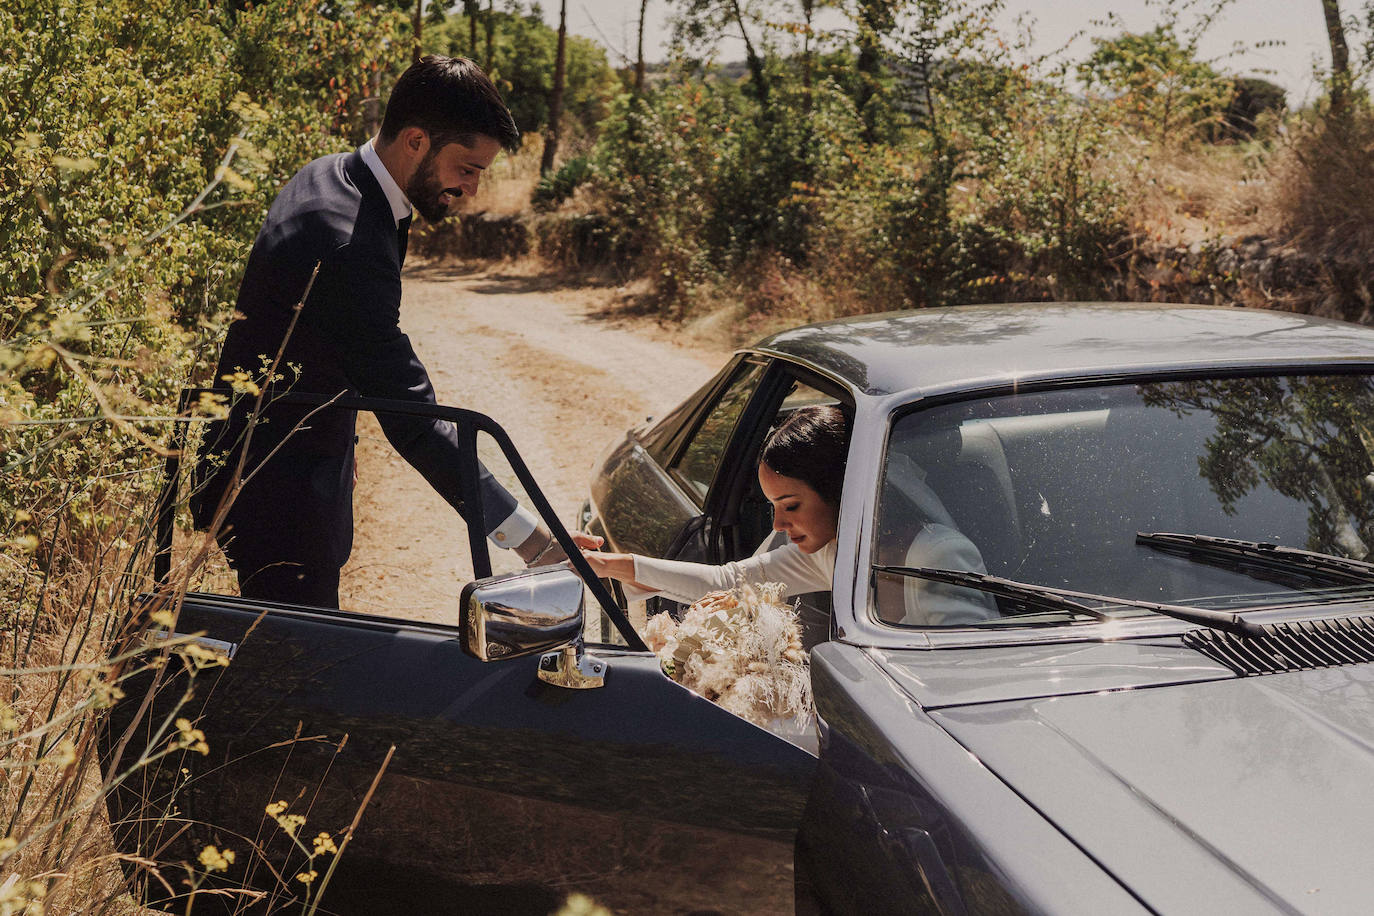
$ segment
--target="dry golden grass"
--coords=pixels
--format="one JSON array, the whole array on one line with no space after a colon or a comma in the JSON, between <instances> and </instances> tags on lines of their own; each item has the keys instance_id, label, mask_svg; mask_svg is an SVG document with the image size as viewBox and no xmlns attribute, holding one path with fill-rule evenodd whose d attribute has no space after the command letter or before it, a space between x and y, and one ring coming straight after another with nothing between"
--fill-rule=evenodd
<instances>
[{"instance_id":1,"label":"dry golden grass","mask_svg":"<svg viewBox=\"0 0 1374 916\"><path fill-rule=\"evenodd\" d=\"M539 166L543 148L543 138L537 134L527 136L520 150L513 154L504 154L498 157L485 177L482 187L467 209L471 212L484 212L493 216L511 216L529 211L531 196L539 178Z\"/></svg>"},{"instance_id":2,"label":"dry golden grass","mask_svg":"<svg viewBox=\"0 0 1374 916\"><path fill-rule=\"evenodd\" d=\"M1272 171L1275 159L1283 156L1282 150L1266 149L1258 143L1228 144L1173 149L1144 145L1134 163L1123 158L1117 165L1117 178L1133 202L1132 210L1141 229L1141 242L1177 246L1228 236L1242 236L1265 232L1275 179Z\"/></svg>"}]
</instances>

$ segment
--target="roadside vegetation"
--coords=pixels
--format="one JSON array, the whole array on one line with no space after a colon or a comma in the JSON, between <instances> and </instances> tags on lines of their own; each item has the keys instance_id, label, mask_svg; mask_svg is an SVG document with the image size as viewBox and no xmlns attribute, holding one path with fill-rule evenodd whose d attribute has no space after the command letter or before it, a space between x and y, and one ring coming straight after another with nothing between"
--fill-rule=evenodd
<instances>
[{"instance_id":1,"label":"roadside vegetation","mask_svg":"<svg viewBox=\"0 0 1374 916\"><path fill-rule=\"evenodd\" d=\"M897 308L978 302L1098 297L1243 302L1371 321L1374 121L1366 93L1364 12L1325 0L1334 58L1321 99L1295 109L1276 85L1200 57L1197 44L1218 4L1160 2L1155 30L1101 39L1082 57L1032 55L1027 35L996 31L997 0L853 0L841 28L820 29L814 2L675 0L679 46L666 65L616 58L588 39L559 40L536 7L465 0L449 9L357 0L206 3L202 0L10 0L0 7L0 447L0 913L133 912L110 842L103 801L130 774L215 744L188 718L149 723L108 772L95 756L95 725L112 704L144 701L124 688L135 674L186 668L210 677L223 661L191 646L147 642L143 625L174 622L178 591L208 552L192 548L159 602L138 610L134 596L151 591L152 511L183 385L206 383L252 239L277 188L310 157L353 147L375 131L381 97L420 48L474 57L495 75L528 139L526 150L499 163L487 205L526 234L526 246L561 271L593 271L630 287L641 307L676 320L729 309L739 329ZM346 825L309 825L266 798L264 810L310 859L301 894L319 894ZM145 864L182 892L227 872L252 851L207 846L195 862ZM745 39L744 65L722 64L714 50L723 34ZM464 229L433 233L430 251L462 250Z\"/></svg>"}]
</instances>

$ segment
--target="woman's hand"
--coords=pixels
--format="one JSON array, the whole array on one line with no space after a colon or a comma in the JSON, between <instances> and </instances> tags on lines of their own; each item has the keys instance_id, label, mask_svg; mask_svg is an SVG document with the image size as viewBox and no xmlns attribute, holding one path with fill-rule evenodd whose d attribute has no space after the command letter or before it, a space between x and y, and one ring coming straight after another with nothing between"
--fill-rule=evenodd
<instances>
[{"instance_id":1,"label":"woman's hand","mask_svg":"<svg viewBox=\"0 0 1374 916\"><path fill-rule=\"evenodd\" d=\"M599 578L612 578L620 581L633 583L634 569L633 555L608 553L583 548L583 556Z\"/></svg>"}]
</instances>

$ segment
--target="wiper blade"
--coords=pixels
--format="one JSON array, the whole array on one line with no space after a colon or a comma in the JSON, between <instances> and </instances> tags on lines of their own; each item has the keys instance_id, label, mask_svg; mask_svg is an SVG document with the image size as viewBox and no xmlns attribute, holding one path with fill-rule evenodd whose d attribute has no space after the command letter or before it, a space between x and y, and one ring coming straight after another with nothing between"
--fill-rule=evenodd
<instances>
[{"instance_id":1,"label":"wiper blade","mask_svg":"<svg viewBox=\"0 0 1374 916\"><path fill-rule=\"evenodd\" d=\"M1085 614L1101 620L1112 620L1114 616L1083 602L1090 601L1104 604L1146 609L1172 618L1247 637L1263 636L1264 630L1257 624L1251 623L1230 612L1190 606L1166 604L1041 586L975 572L918 567L874 565L873 571L942 582L970 588L991 594L1038 604L1050 608Z\"/></svg>"},{"instance_id":2,"label":"wiper blade","mask_svg":"<svg viewBox=\"0 0 1374 916\"><path fill-rule=\"evenodd\" d=\"M1337 583L1374 584L1374 564L1328 554L1260 542L1195 534L1185 534L1165 532L1139 532L1136 537L1137 544L1203 561L1220 561L1228 565L1246 561L1268 569L1323 578Z\"/></svg>"}]
</instances>

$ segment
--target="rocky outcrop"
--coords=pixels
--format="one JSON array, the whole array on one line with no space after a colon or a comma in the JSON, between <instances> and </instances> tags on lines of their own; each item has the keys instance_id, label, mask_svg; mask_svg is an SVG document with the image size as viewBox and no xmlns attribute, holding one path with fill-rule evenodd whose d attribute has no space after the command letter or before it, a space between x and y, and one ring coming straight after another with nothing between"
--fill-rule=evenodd
<instances>
[{"instance_id":1,"label":"rocky outcrop","mask_svg":"<svg viewBox=\"0 0 1374 916\"><path fill-rule=\"evenodd\" d=\"M1113 297L1139 301L1164 301L1242 305L1282 309L1367 324L1374 323L1374 267L1369 260L1354 260L1347 257L1323 257L1262 236L1225 237L1184 247L1142 247L1130 254L1125 271L1107 282L1108 291Z\"/></svg>"}]
</instances>

